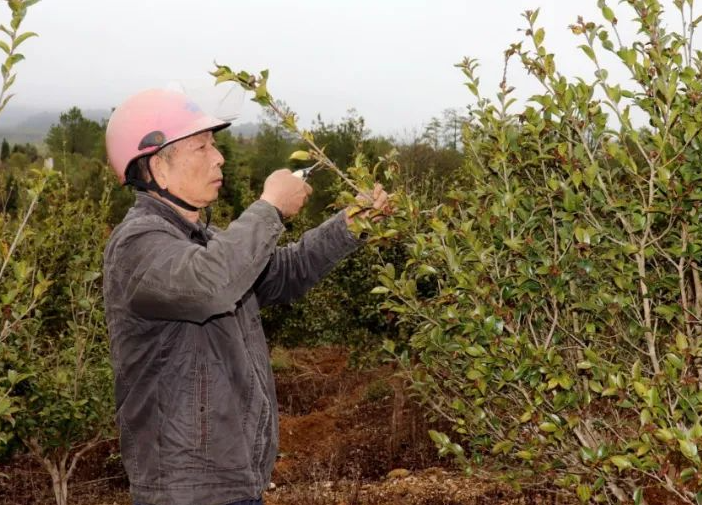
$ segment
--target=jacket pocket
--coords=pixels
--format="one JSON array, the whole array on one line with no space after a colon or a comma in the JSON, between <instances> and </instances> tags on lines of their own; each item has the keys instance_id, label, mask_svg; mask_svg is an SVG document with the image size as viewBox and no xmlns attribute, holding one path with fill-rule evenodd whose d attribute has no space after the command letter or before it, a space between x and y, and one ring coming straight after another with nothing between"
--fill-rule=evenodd
<instances>
[{"instance_id":1,"label":"jacket pocket","mask_svg":"<svg viewBox=\"0 0 702 505\"><path fill-rule=\"evenodd\" d=\"M220 362L193 360L188 374L179 381L180 389L173 397L161 426L161 448L160 467L167 472L186 470L197 472L204 472L219 469L241 469L249 466L249 452L243 430L244 414L236 405L243 404L243 400L237 401Z\"/></svg>"},{"instance_id":2,"label":"jacket pocket","mask_svg":"<svg viewBox=\"0 0 702 505\"><path fill-rule=\"evenodd\" d=\"M246 468L251 466L251 440L247 437L245 428L249 417L253 392L253 384L246 380L238 380L232 384L221 362L210 366L210 388L208 392L206 410L208 414L206 444L201 450L205 449L207 453L208 466L213 469L226 470L233 470Z\"/></svg>"}]
</instances>

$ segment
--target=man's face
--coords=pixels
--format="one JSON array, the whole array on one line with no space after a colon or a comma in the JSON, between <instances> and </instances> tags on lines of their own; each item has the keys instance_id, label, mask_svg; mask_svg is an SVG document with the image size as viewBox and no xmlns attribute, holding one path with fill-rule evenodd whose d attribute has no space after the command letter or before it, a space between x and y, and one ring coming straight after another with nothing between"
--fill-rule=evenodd
<instances>
[{"instance_id":1,"label":"man's face","mask_svg":"<svg viewBox=\"0 0 702 505\"><path fill-rule=\"evenodd\" d=\"M158 163L161 169L153 171L160 185L176 196L197 207L205 207L217 198L219 189L222 184L222 174L221 167L225 160L215 146L214 136L210 130L178 141L173 144L169 154L164 157L159 157Z\"/></svg>"}]
</instances>

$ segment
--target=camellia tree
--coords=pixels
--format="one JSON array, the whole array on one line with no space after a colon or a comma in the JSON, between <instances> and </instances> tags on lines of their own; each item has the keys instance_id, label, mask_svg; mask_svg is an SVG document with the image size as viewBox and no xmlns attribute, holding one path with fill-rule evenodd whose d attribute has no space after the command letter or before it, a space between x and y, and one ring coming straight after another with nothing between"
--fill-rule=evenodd
<instances>
[{"instance_id":1,"label":"camellia tree","mask_svg":"<svg viewBox=\"0 0 702 505\"><path fill-rule=\"evenodd\" d=\"M34 310L34 321L28 331L16 332L7 340L15 355L14 367L24 378L14 389L12 397L19 409L14 413L13 433L50 475L57 505L68 503L68 483L82 457L113 433L112 371L109 360L109 347L102 295L102 255L109 231L111 180L105 170L103 199L97 202L71 194L71 189L58 174L54 176L45 190L30 226L32 236L26 237L20 254L29 265L41 265L48 278L44 301L39 310Z\"/></svg>"},{"instance_id":2,"label":"camellia tree","mask_svg":"<svg viewBox=\"0 0 702 505\"><path fill-rule=\"evenodd\" d=\"M11 222L9 215L3 213L0 217L0 251L2 255L0 267L0 303L2 307L2 324L0 328L0 419L5 422L0 425L0 447L7 444L13 434L5 428L4 423L14 424L13 414L19 409L11 395L14 386L27 377L8 366L8 356L12 356L13 352L5 343L11 334L20 330L30 320L34 310L41 302L48 285L41 272L36 271L25 262L17 259L17 248L25 236L27 223L35 209L41 192L46 183L48 175L44 174L34 179L28 191L29 200L19 221ZM36 34L32 32L20 33L19 28L26 15L27 9L39 0L7 0L12 15L10 26L0 25L0 49L6 54L0 68L2 86L0 90L0 113L12 97L9 91L15 80L16 74L12 73L13 66L24 58L16 49L22 42Z\"/></svg>"},{"instance_id":3,"label":"camellia tree","mask_svg":"<svg viewBox=\"0 0 702 505\"><path fill-rule=\"evenodd\" d=\"M397 314L410 336L407 342L386 342L386 349L397 356L429 411L453 424L453 433L430 433L442 454L451 455L469 472L499 475L513 484L554 485L586 502L657 503L666 496L688 504L702 501L702 467L697 447L702 439L702 279L702 238L699 222L701 200L702 56L692 45L699 18L692 17L693 0L675 0L671 6L683 22L679 32L669 30L661 1L629 0L621 2L639 31L636 39L627 43L618 33L619 18L611 7L599 0L604 25L579 19L570 28L583 42L579 47L592 62L594 77L569 79L557 71L555 58L545 47L545 30L537 25L538 10L525 12L527 40L506 50L504 60L518 59L543 90L518 110L510 85L503 79L494 101L481 95L475 61L466 58L459 66L476 101L463 132L465 163L441 205L397 192L393 200L395 215L381 227L368 220L356 224L374 240L401 239L409 256L402 269L388 264L379 273L382 307ZM214 74L219 81L233 81L254 92L254 100L278 112L284 126L307 141L309 150L294 153L292 158L331 165L308 132L298 129L294 114L277 106L268 93L266 71L259 76L218 66ZM352 189L367 192L380 165L389 179L399 168L389 159L371 169L360 160L340 176ZM620 62L630 79L614 83L604 63L606 54ZM631 117L645 117L642 128Z\"/></svg>"},{"instance_id":4,"label":"camellia tree","mask_svg":"<svg viewBox=\"0 0 702 505\"><path fill-rule=\"evenodd\" d=\"M23 55L17 51L19 46L26 40L37 35L35 32L20 32L19 29L21 24L25 17L29 7L39 2L39 0L6 0L12 14L9 27L5 25L0 25L0 30L6 38L4 40L0 37L0 48L5 54L4 62L0 66L0 75L2 78L2 86L0 89L0 113L3 110L13 95L8 92L15 81L16 75L12 70L15 65L24 59Z\"/></svg>"},{"instance_id":5,"label":"camellia tree","mask_svg":"<svg viewBox=\"0 0 702 505\"><path fill-rule=\"evenodd\" d=\"M702 498L702 477L698 444L702 438L702 354L700 324L702 317L700 206L700 129L702 125L702 61L690 42L699 19L692 19L692 1L673 2L684 23L681 34L667 30L660 1L630 0L623 2L635 18L640 38L628 44L619 37L615 12L603 1L598 2L607 26L579 19L570 29L584 40L581 49L593 63L594 79L569 79L558 73L554 57L544 46L545 30L537 26L538 11L525 13L527 42L510 46L505 59L517 58L544 89L516 113L511 87L503 80L495 102L480 95L475 61L468 59L459 64L478 103L464 132L466 162L460 181L448 196L453 202L435 209L408 246L412 255L403 272L388 267L380 274L388 310L395 310L414 331L408 346L417 363L403 359L416 389L432 411L454 424L454 434L431 433L442 453L451 454L469 471L498 470L511 482L554 483L583 501L656 503L663 491L681 502L696 503ZM602 62L609 52L622 63L631 80L626 83L613 82ZM633 124L634 111L647 119L643 128Z\"/></svg>"},{"instance_id":6,"label":"camellia tree","mask_svg":"<svg viewBox=\"0 0 702 505\"><path fill-rule=\"evenodd\" d=\"M108 231L110 180L103 180L104 197L98 202L73 194L61 176L52 170L51 162L47 160L44 167L34 164L17 185L23 190L16 213L2 213L0 219L0 454L25 448L50 473L57 505L66 505L68 496L67 484L82 456L105 438L112 428L112 381L101 291L101 260ZM11 68L23 58L15 49L34 33L20 33L19 28L28 8L38 0L7 0L13 16L9 27L0 24L0 30L9 37L9 43L0 39L0 49L8 54L1 68L3 83L0 93L0 111L13 95L7 94L15 79ZM7 169L14 170L10 156Z\"/></svg>"}]
</instances>

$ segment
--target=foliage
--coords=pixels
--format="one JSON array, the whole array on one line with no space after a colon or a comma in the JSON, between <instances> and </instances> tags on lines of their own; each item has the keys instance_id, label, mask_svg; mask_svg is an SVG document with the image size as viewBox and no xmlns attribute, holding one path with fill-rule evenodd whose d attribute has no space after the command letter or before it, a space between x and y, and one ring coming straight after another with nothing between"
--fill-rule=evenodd
<instances>
[{"instance_id":1,"label":"foliage","mask_svg":"<svg viewBox=\"0 0 702 505\"><path fill-rule=\"evenodd\" d=\"M415 138L398 146L397 162L401 169L398 174L398 184L401 184L405 192L420 195L431 205L444 200L449 187L456 177L463 163L463 154L452 148L436 148L422 138Z\"/></svg>"},{"instance_id":2,"label":"foliage","mask_svg":"<svg viewBox=\"0 0 702 505\"><path fill-rule=\"evenodd\" d=\"M9 144L5 138L3 138L2 144L0 150L0 162L2 162L6 161L10 154L10 146Z\"/></svg>"},{"instance_id":3,"label":"foliage","mask_svg":"<svg viewBox=\"0 0 702 505\"><path fill-rule=\"evenodd\" d=\"M374 265L379 262L400 261L395 258L400 252L390 247L381 249L363 248L343 260L301 300L291 305L277 305L263 310L263 324L270 341L285 347L325 345L335 344L348 346L359 352L366 352L380 346L383 336L394 336L396 330L392 319L378 309L377 300L370 294L375 284ZM280 238L283 243L295 240L313 224L303 217L293 221L291 229Z\"/></svg>"},{"instance_id":4,"label":"foliage","mask_svg":"<svg viewBox=\"0 0 702 505\"><path fill-rule=\"evenodd\" d=\"M7 429L6 424L14 427L15 421L14 414L20 410L12 395L14 386L26 378L7 366L8 361L16 355L5 343L13 333L23 331L28 321L32 321L32 312L42 301L47 284L42 274L15 257L18 248L27 234L27 224L38 201L39 196L51 174L47 172L35 172L36 177L29 181L27 194L28 202L19 220L14 220L5 212L9 208L15 210L18 204L17 190L15 182L11 176L4 179L5 193L2 198L3 208L0 223L0 251L2 255L2 262L0 268L0 301L2 305L0 335L0 369L4 375L0 376L0 436L0 450L14 437L12 431ZM0 24L0 31L9 38L9 42L0 39L0 49L7 55L0 69L3 85L0 91L0 113L13 95L6 94L17 76L11 72L12 67L24 57L15 50L26 39L36 35L31 32L19 33L19 27L25 16L28 7L34 4L39 0L7 0L12 16L10 28ZM3 139L2 150L2 161L7 161L9 156L9 144Z\"/></svg>"},{"instance_id":5,"label":"foliage","mask_svg":"<svg viewBox=\"0 0 702 505\"><path fill-rule=\"evenodd\" d=\"M68 494L67 484L83 454L102 440L109 430L112 405L111 373L100 283L102 252L106 238L110 188L106 185L99 203L86 199L71 199L63 179L51 169L50 161L40 170L34 163L39 155L33 146L16 146L8 158L9 145L3 141L3 163L7 165L0 235L2 262L0 269L0 302L2 306L0 333L0 452L6 453L18 448L20 443L44 466L51 476L57 505L66 505ZM7 0L13 14L10 29L0 24L0 30L9 36L10 44L0 40L0 48L8 55L2 67L3 86L0 92L0 112L13 95L5 95L15 79L11 68L24 57L15 51L23 41L37 34L17 31L27 9L39 0ZM15 182L15 174L19 174L20 183Z\"/></svg>"},{"instance_id":6,"label":"foliage","mask_svg":"<svg viewBox=\"0 0 702 505\"><path fill-rule=\"evenodd\" d=\"M291 306L276 306L263 311L264 328L271 341L279 345L316 345L342 342L358 350L378 347L378 334L394 335L394 323L378 310L377 305L370 295L373 284L372 268L379 258L379 251L389 262L398 251L387 247L382 250L364 250L344 260L302 300ZM364 152L369 152L374 157L391 149L390 143L382 139L368 139L363 119L352 112L338 125L324 123L319 116L311 131L298 130L295 117L283 103L274 101L266 90L268 73L264 71L257 80L246 73L235 74L224 67L218 67L223 80L246 81L245 87L256 86L259 91L254 99L267 106L269 116L278 117L281 123L267 124L257 138L250 159L252 173L260 173L260 183L250 176L249 195L258 194L262 188L262 181L276 165L261 164L260 152L287 153L293 166L313 158L318 162L315 168L323 165L360 193L370 193L374 179L365 165ZM283 237L282 242L298 239L303 231L331 216L327 209L333 204L340 189L336 181L321 170L314 173L310 180L316 195L304 211L290 226L289 233ZM351 204L361 211L353 196L343 191L337 206ZM296 135L311 152L291 149L290 135ZM233 218L225 213L221 217ZM267 172L260 172L265 165Z\"/></svg>"},{"instance_id":7,"label":"foliage","mask_svg":"<svg viewBox=\"0 0 702 505\"><path fill-rule=\"evenodd\" d=\"M230 221L241 213L255 199L251 190L251 177L249 167L252 155L252 147L241 139L234 138L228 131L224 130L216 133L216 144L225 161L222 170L224 180L218 196L216 207L220 207L220 213L226 214L226 221Z\"/></svg>"},{"instance_id":8,"label":"foliage","mask_svg":"<svg viewBox=\"0 0 702 505\"><path fill-rule=\"evenodd\" d=\"M73 107L67 111L60 114L59 123L51 126L45 140L51 154L60 162L68 155L79 154L88 158L96 158L102 161L106 161L104 138L105 125L101 125L95 121L85 118L79 108Z\"/></svg>"},{"instance_id":9,"label":"foliage","mask_svg":"<svg viewBox=\"0 0 702 505\"><path fill-rule=\"evenodd\" d=\"M422 138L429 146L436 150L443 146L455 151L459 150L462 137L462 132L463 126L468 120L466 114L455 108L444 109L441 118L437 117L433 117L429 122L425 128Z\"/></svg>"},{"instance_id":10,"label":"foliage","mask_svg":"<svg viewBox=\"0 0 702 505\"><path fill-rule=\"evenodd\" d=\"M21 357L16 348L11 345L15 338L28 337L33 334L37 326L36 310L44 301L49 282L41 271L24 259L18 251L31 231L27 225L38 203L40 195L51 174L47 172L35 172L35 177L28 182L27 201L23 208L19 219L12 219L9 214L3 213L0 231L0 251L2 251L2 266L0 266L0 302L2 306L2 326L0 330L0 406L0 450L14 437L15 415L20 410L19 399L13 394L14 386L29 377L19 373L16 365Z\"/></svg>"},{"instance_id":11,"label":"foliage","mask_svg":"<svg viewBox=\"0 0 702 505\"><path fill-rule=\"evenodd\" d=\"M526 36L534 49L515 43L505 53L506 61L516 56L544 88L516 113L512 89L503 79L495 102L480 95L475 61L466 58L459 66L477 103L464 130L465 164L447 200L428 214L417 210L427 203L409 198L399 204L402 218L391 225L407 232L409 258L402 270L389 265L380 274L383 307L397 313L412 335L407 343L385 343L412 375L415 388L431 411L453 423L453 434L431 433L442 454L452 454L467 471L500 470L507 481L518 484L523 477L544 484L554 483L583 501L645 503L648 489L657 487L689 504L702 498L702 476L698 445L702 439L702 332L702 284L699 273L702 251L699 223L702 104L702 60L690 43L698 18L692 22L692 1L673 2L683 20L683 33L669 31L657 0L626 0L639 31L639 39L626 45L617 32L618 17L603 0L599 4L608 27L579 19L570 29L585 40L580 47L595 66L595 79L568 79L557 72L554 57L544 46L545 30L536 25L538 11L526 11ZM613 83L602 63L602 53L614 54L631 76L631 83ZM636 128L632 119L635 110L647 118L648 128Z\"/></svg>"},{"instance_id":12,"label":"foliage","mask_svg":"<svg viewBox=\"0 0 702 505\"><path fill-rule=\"evenodd\" d=\"M20 32L19 28L26 15L28 8L40 0L6 0L11 11L12 15L9 28L4 25L0 25L0 30L6 38L6 40L0 39L0 50L6 54L4 62L0 66L0 74L2 77L2 86L0 89L0 113L3 110L13 95L8 93L14 82L16 77L12 70L15 65L24 59L23 55L17 52L18 47L26 40L31 37L38 35L33 32Z\"/></svg>"},{"instance_id":13,"label":"foliage","mask_svg":"<svg viewBox=\"0 0 702 505\"><path fill-rule=\"evenodd\" d=\"M109 232L108 226L110 184L104 184L103 198L97 203L85 198L77 199L69 198L69 190L60 174L47 172L37 175L47 185L41 194L36 190L24 215L28 217L16 247L16 258L10 264L14 275L2 277L4 316L14 323L3 328L2 371L6 378L10 410L0 423L6 445L11 436L24 445L45 467L52 477L57 503L66 503L68 482L81 456L111 432L112 383L107 336L103 311L101 280L102 251ZM19 236L16 222L8 221L3 229L3 247L7 250L5 237Z\"/></svg>"}]
</instances>

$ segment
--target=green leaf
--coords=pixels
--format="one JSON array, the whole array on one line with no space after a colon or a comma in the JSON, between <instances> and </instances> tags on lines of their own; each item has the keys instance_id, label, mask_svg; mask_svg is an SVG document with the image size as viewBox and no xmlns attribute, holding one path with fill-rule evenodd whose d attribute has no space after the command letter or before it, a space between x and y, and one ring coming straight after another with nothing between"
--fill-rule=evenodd
<instances>
[{"instance_id":1,"label":"green leaf","mask_svg":"<svg viewBox=\"0 0 702 505\"><path fill-rule=\"evenodd\" d=\"M657 168L657 171L658 179L661 183L662 184L666 185L669 183L671 175L670 170L666 167L662 166Z\"/></svg>"},{"instance_id":2,"label":"green leaf","mask_svg":"<svg viewBox=\"0 0 702 505\"><path fill-rule=\"evenodd\" d=\"M610 457L610 461L616 466L620 472L627 469L631 469L633 466L630 460L627 456L620 455Z\"/></svg>"},{"instance_id":3,"label":"green leaf","mask_svg":"<svg viewBox=\"0 0 702 505\"><path fill-rule=\"evenodd\" d=\"M530 461L532 460L534 456L532 452L525 450L523 450L516 453L515 452L515 456L526 461Z\"/></svg>"},{"instance_id":4,"label":"green leaf","mask_svg":"<svg viewBox=\"0 0 702 505\"><path fill-rule=\"evenodd\" d=\"M495 455L499 453L506 454L511 450L514 445L513 441L508 440L504 440L495 444L491 450L491 454Z\"/></svg>"},{"instance_id":5,"label":"green leaf","mask_svg":"<svg viewBox=\"0 0 702 505\"><path fill-rule=\"evenodd\" d=\"M654 312L662 316L669 322L680 312L680 307L677 305L660 305L654 308Z\"/></svg>"},{"instance_id":6,"label":"green leaf","mask_svg":"<svg viewBox=\"0 0 702 505\"><path fill-rule=\"evenodd\" d=\"M574 384L574 381L572 377L565 373L563 373L558 377L558 381L560 385L562 388L567 390L571 389Z\"/></svg>"},{"instance_id":7,"label":"green leaf","mask_svg":"<svg viewBox=\"0 0 702 505\"><path fill-rule=\"evenodd\" d=\"M544 28L540 28L535 32L534 36L534 40L536 47L541 46L545 36L545 33Z\"/></svg>"},{"instance_id":8,"label":"green leaf","mask_svg":"<svg viewBox=\"0 0 702 505\"><path fill-rule=\"evenodd\" d=\"M654 433L654 436L658 439L664 442L668 442L674 440L675 438L674 434L668 429L667 429L659 428L661 429L657 429Z\"/></svg>"},{"instance_id":9,"label":"green leaf","mask_svg":"<svg viewBox=\"0 0 702 505\"><path fill-rule=\"evenodd\" d=\"M636 61L636 52L634 49L622 48L616 52L621 59L628 67L632 67ZM623 96L627 96L624 94L623 92Z\"/></svg>"},{"instance_id":10,"label":"green leaf","mask_svg":"<svg viewBox=\"0 0 702 505\"><path fill-rule=\"evenodd\" d=\"M597 60L594 52L590 46L584 44L579 46L579 47L593 62L597 62Z\"/></svg>"},{"instance_id":11,"label":"green leaf","mask_svg":"<svg viewBox=\"0 0 702 505\"><path fill-rule=\"evenodd\" d=\"M590 242L590 235L588 231L588 230L578 227L576 227L574 233L576 238L578 242L588 244L589 246Z\"/></svg>"},{"instance_id":12,"label":"green leaf","mask_svg":"<svg viewBox=\"0 0 702 505\"><path fill-rule=\"evenodd\" d=\"M294 160L306 161L310 159L311 157L310 153L307 151L299 150L294 152L290 155L289 159Z\"/></svg>"},{"instance_id":13,"label":"green leaf","mask_svg":"<svg viewBox=\"0 0 702 505\"><path fill-rule=\"evenodd\" d=\"M686 440L680 439L682 440L678 440L680 450L685 457L695 462L698 458L698 449L696 444L692 441Z\"/></svg>"},{"instance_id":14,"label":"green leaf","mask_svg":"<svg viewBox=\"0 0 702 505\"><path fill-rule=\"evenodd\" d=\"M597 163L593 163L586 168L584 174L584 179L588 187L593 187L595 181L599 172L599 167Z\"/></svg>"},{"instance_id":15,"label":"green leaf","mask_svg":"<svg viewBox=\"0 0 702 505\"><path fill-rule=\"evenodd\" d=\"M424 264L421 264L417 269L417 276L420 277L424 277L437 274L437 269L432 266Z\"/></svg>"},{"instance_id":16,"label":"green leaf","mask_svg":"<svg viewBox=\"0 0 702 505\"><path fill-rule=\"evenodd\" d=\"M0 398L0 417L9 414L12 406L12 403L10 398L4 397L5 398Z\"/></svg>"},{"instance_id":17,"label":"green leaf","mask_svg":"<svg viewBox=\"0 0 702 505\"><path fill-rule=\"evenodd\" d=\"M692 478L697 472L697 469L693 467L689 467L685 469L680 473L680 477L683 482L685 482Z\"/></svg>"},{"instance_id":18,"label":"green leaf","mask_svg":"<svg viewBox=\"0 0 702 505\"><path fill-rule=\"evenodd\" d=\"M480 347L471 346L466 349L467 354L468 354L472 357L478 357L484 355L485 353L484 349L481 348L483 347Z\"/></svg>"},{"instance_id":19,"label":"green leaf","mask_svg":"<svg viewBox=\"0 0 702 505\"><path fill-rule=\"evenodd\" d=\"M609 22L610 22L614 21L615 17L614 13L611 8L607 7L609 6L604 5L602 8L602 13L604 18Z\"/></svg>"},{"instance_id":20,"label":"green leaf","mask_svg":"<svg viewBox=\"0 0 702 505\"><path fill-rule=\"evenodd\" d=\"M86 283L92 282L100 278L101 274L100 272L94 271L88 271L83 274L83 276L82 281Z\"/></svg>"},{"instance_id":21,"label":"green leaf","mask_svg":"<svg viewBox=\"0 0 702 505\"><path fill-rule=\"evenodd\" d=\"M470 369L466 374L466 378L470 380L476 380L481 378L485 375L484 374L478 370L474 369Z\"/></svg>"},{"instance_id":22,"label":"green leaf","mask_svg":"<svg viewBox=\"0 0 702 505\"><path fill-rule=\"evenodd\" d=\"M383 342L383 350L384 350L389 353L393 354L395 350L395 342L389 339L385 339Z\"/></svg>"},{"instance_id":23,"label":"green leaf","mask_svg":"<svg viewBox=\"0 0 702 505\"><path fill-rule=\"evenodd\" d=\"M7 59L6 64L8 68L8 69L15 65L17 63L25 59L24 55L17 53L15 53Z\"/></svg>"},{"instance_id":24,"label":"green leaf","mask_svg":"<svg viewBox=\"0 0 702 505\"><path fill-rule=\"evenodd\" d=\"M683 351L687 349L689 347L688 340L685 334L678 332L676 335L676 346L678 350Z\"/></svg>"},{"instance_id":25,"label":"green leaf","mask_svg":"<svg viewBox=\"0 0 702 505\"><path fill-rule=\"evenodd\" d=\"M550 433L556 432L558 428L556 424L549 422L544 422L539 425L538 428L542 431Z\"/></svg>"},{"instance_id":26,"label":"green leaf","mask_svg":"<svg viewBox=\"0 0 702 505\"><path fill-rule=\"evenodd\" d=\"M583 484L577 485L576 493L578 497L582 503L589 501L592 495L591 488L589 485Z\"/></svg>"},{"instance_id":27,"label":"green leaf","mask_svg":"<svg viewBox=\"0 0 702 505\"><path fill-rule=\"evenodd\" d=\"M15 39L14 46L15 48L19 46L20 44L26 40L31 37L38 37L38 34L34 32L25 32L20 35Z\"/></svg>"},{"instance_id":28,"label":"green leaf","mask_svg":"<svg viewBox=\"0 0 702 505\"><path fill-rule=\"evenodd\" d=\"M0 41L0 49L9 55L11 51L11 50L8 44L5 42L1 40Z\"/></svg>"},{"instance_id":29,"label":"green leaf","mask_svg":"<svg viewBox=\"0 0 702 505\"><path fill-rule=\"evenodd\" d=\"M579 187L582 182L582 172L579 170L574 170L571 176L571 179L576 188L580 188Z\"/></svg>"},{"instance_id":30,"label":"green leaf","mask_svg":"<svg viewBox=\"0 0 702 505\"><path fill-rule=\"evenodd\" d=\"M371 290L370 294L386 294L390 292L390 291L391 290L386 287L382 286L376 286Z\"/></svg>"},{"instance_id":31,"label":"green leaf","mask_svg":"<svg viewBox=\"0 0 702 505\"><path fill-rule=\"evenodd\" d=\"M640 379L641 375L641 360L637 359L632 367L631 374L633 379L637 381Z\"/></svg>"},{"instance_id":32,"label":"green leaf","mask_svg":"<svg viewBox=\"0 0 702 505\"><path fill-rule=\"evenodd\" d=\"M434 443L438 446L444 446L450 443L448 436L443 433L433 430L429 430L430 437Z\"/></svg>"},{"instance_id":33,"label":"green leaf","mask_svg":"<svg viewBox=\"0 0 702 505\"><path fill-rule=\"evenodd\" d=\"M644 399L646 399L648 392L648 388L643 384L637 381L634 381L633 384L634 389L639 396Z\"/></svg>"}]
</instances>

